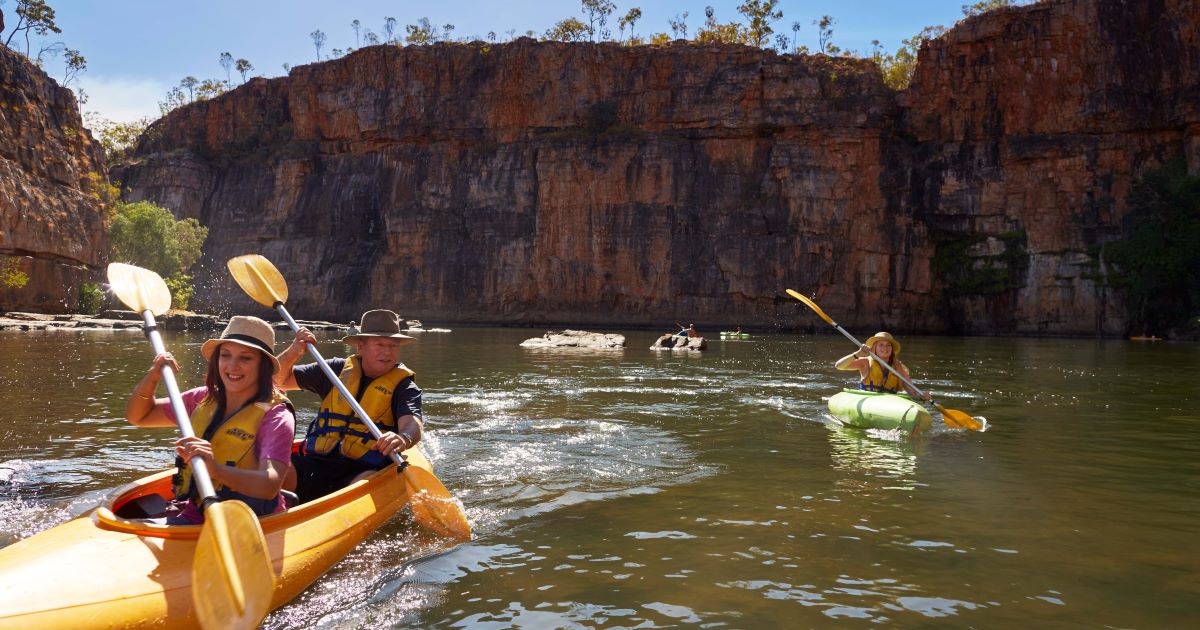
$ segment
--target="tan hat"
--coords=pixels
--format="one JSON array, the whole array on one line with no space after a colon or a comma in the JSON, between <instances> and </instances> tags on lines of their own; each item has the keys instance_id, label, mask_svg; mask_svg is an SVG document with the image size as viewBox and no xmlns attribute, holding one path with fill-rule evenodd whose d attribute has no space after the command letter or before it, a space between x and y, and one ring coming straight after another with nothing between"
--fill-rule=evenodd
<instances>
[{"instance_id":1,"label":"tan hat","mask_svg":"<svg viewBox=\"0 0 1200 630\"><path fill-rule=\"evenodd\" d=\"M224 343L234 343L259 350L265 354L272 363L274 372L278 372L280 368L279 361L273 356L275 337L273 328L269 323L259 318L251 316L233 316L219 338L206 340L201 348L201 354L210 362L214 353L219 346Z\"/></svg>"},{"instance_id":2,"label":"tan hat","mask_svg":"<svg viewBox=\"0 0 1200 630\"><path fill-rule=\"evenodd\" d=\"M372 310L364 313L359 321L358 331L343 338L343 342L349 343L354 340L372 337L381 337L397 339L402 343L410 343L415 338L400 333L400 318L398 314L389 310Z\"/></svg>"},{"instance_id":3,"label":"tan hat","mask_svg":"<svg viewBox=\"0 0 1200 630\"><path fill-rule=\"evenodd\" d=\"M889 332L878 332L867 340L864 345L872 349L876 342L881 341L887 341L893 346L893 355L898 355L901 350L901 343L893 337Z\"/></svg>"}]
</instances>

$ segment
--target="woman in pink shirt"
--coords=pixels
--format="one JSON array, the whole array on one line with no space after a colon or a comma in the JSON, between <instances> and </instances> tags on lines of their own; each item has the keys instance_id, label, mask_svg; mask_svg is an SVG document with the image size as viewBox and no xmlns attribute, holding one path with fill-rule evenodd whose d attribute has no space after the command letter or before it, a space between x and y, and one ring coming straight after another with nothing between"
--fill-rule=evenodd
<instances>
[{"instance_id":1,"label":"woman in pink shirt","mask_svg":"<svg viewBox=\"0 0 1200 630\"><path fill-rule=\"evenodd\" d=\"M209 361L204 386L183 392L182 397L196 436L175 441L178 471L173 480L176 500L187 500L181 513L168 518L169 524L196 524L204 521L196 502L198 496L192 480L190 463L196 456L205 461L219 500L242 500L261 516L286 509L280 491L289 465L295 425L294 410L286 398L273 386L272 377L280 366L273 355L274 331L268 323L256 317L234 316L220 337L204 342L200 352ZM149 372L137 385L127 403L126 418L132 425L146 427L176 427L177 423L168 398L154 399L164 363L178 372L178 364L169 352L156 356Z\"/></svg>"}]
</instances>

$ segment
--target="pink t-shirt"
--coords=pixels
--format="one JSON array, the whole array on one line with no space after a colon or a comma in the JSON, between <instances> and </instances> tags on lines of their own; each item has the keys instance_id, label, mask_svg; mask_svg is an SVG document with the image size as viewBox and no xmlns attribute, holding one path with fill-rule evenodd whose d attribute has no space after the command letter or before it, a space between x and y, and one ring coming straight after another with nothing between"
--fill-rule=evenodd
<instances>
[{"instance_id":1,"label":"pink t-shirt","mask_svg":"<svg viewBox=\"0 0 1200 630\"><path fill-rule=\"evenodd\" d=\"M266 412L256 436L254 447L256 457L260 460L270 459L290 465L290 459L295 432L295 416L284 404L279 404ZM181 393L181 398L186 411L190 416L208 393L206 387L199 387ZM190 501L179 516L195 523L203 522L203 518L194 504ZM172 406L168 403L164 405L166 416L177 423ZM281 495L275 512L283 511L286 507Z\"/></svg>"}]
</instances>

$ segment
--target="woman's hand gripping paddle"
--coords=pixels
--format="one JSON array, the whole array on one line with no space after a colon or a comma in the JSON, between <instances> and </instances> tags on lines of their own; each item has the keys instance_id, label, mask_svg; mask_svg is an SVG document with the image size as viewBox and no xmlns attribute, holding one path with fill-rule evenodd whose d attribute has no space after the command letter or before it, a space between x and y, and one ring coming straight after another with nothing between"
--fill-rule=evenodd
<instances>
[{"instance_id":1,"label":"woman's hand gripping paddle","mask_svg":"<svg viewBox=\"0 0 1200 630\"><path fill-rule=\"evenodd\" d=\"M969 415L961 411L946 408L934 401L929 401L943 414L943 423L950 427L977 430L983 430L983 423ZM854 343L858 348L863 344L835 322L813 301L800 293L791 289L786 289L788 294L806 304L824 320ZM881 359L872 352L872 356L883 366L908 385L921 396L925 395L911 380L902 375L889 364Z\"/></svg>"},{"instance_id":2,"label":"woman's hand gripping paddle","mask_svg":"<svg viewBox=\"0 0 1200 630\"><path fill-rule=\"evenodd\" d=\"M192 573L192 596L198 620L203 628L256 628L269 610L274 587L274 576L264 536L258 518L246 504L239 501L218 502L205 461L194 457L191 466L205 520L197 544ZM107 275L112 292L127 306L142 315L145 333L157 355L166 351L154 317L165 313L170 307L171 295L163 279L153 271L121 263L113 263L108 266ZM182 437L194 437L194 433L171 367L163 364L162 376Z\"/></svg>"},{"instance_id":3,"label":"woman's hand gripping paddle","mask_svg":"<svg viewBox=\"0 0 1200 630\"><path fill-rule=\"evenodd\" d=\"M471 529L461 506L438 479L432 473L406 463L398 451L392 457L409 487L412 498L410 506L416 520L424 526L442 535L470 540ZM256 302L276 310L295 332L300 328L284 306L288 293L286 281L272 263L262 255L248 254L229 259L227 266L238 285ZM383 435L373 421L330 368L314 345L309 344L308 349L327 378L350 404L357 415L364 422L376 440Z\"/></svg>"}]
</instances>

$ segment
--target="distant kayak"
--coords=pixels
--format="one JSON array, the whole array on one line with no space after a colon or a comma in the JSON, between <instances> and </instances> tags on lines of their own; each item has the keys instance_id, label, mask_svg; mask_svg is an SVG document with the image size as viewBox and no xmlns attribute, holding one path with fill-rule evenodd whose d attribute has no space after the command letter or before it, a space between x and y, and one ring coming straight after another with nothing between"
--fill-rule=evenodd
<instances>
[{"instance_id":1,"label":"distant kayak","mask_svg":"<svg viewBox=\"0 0 1200 630\"><path fill-rule=\"evenodd\" d=\"M928 430L932 423L931 415L921 403L906 396L900 395L847 389L830 397L828 404L829 411L833 416L847 425L859 428L871 428L885 430L899 429L905 432L913 432L915 427L919 430Z\"/></svg>"},{"instance_id":2,"label":"distant kayak","mask_svg":"<svg viewBox=\"0 0 1200 630\"><path fill-rule=\"evenodd\" d=\"M1161 341L1162 339L1161 337L1153 336L1132 336L1127 339L1134 341Z\"/></svg>"},{"instance_id":3,"label":"distant kayak","mask_svg":"<svg viewBox=\"0 0 1200 630\"><path fill-rule=\"evenodd\" d=\"M732 331L722 331L719 336L723 339L748 339L751 337L748 333Z\"/></svg>"}]
</instances>

